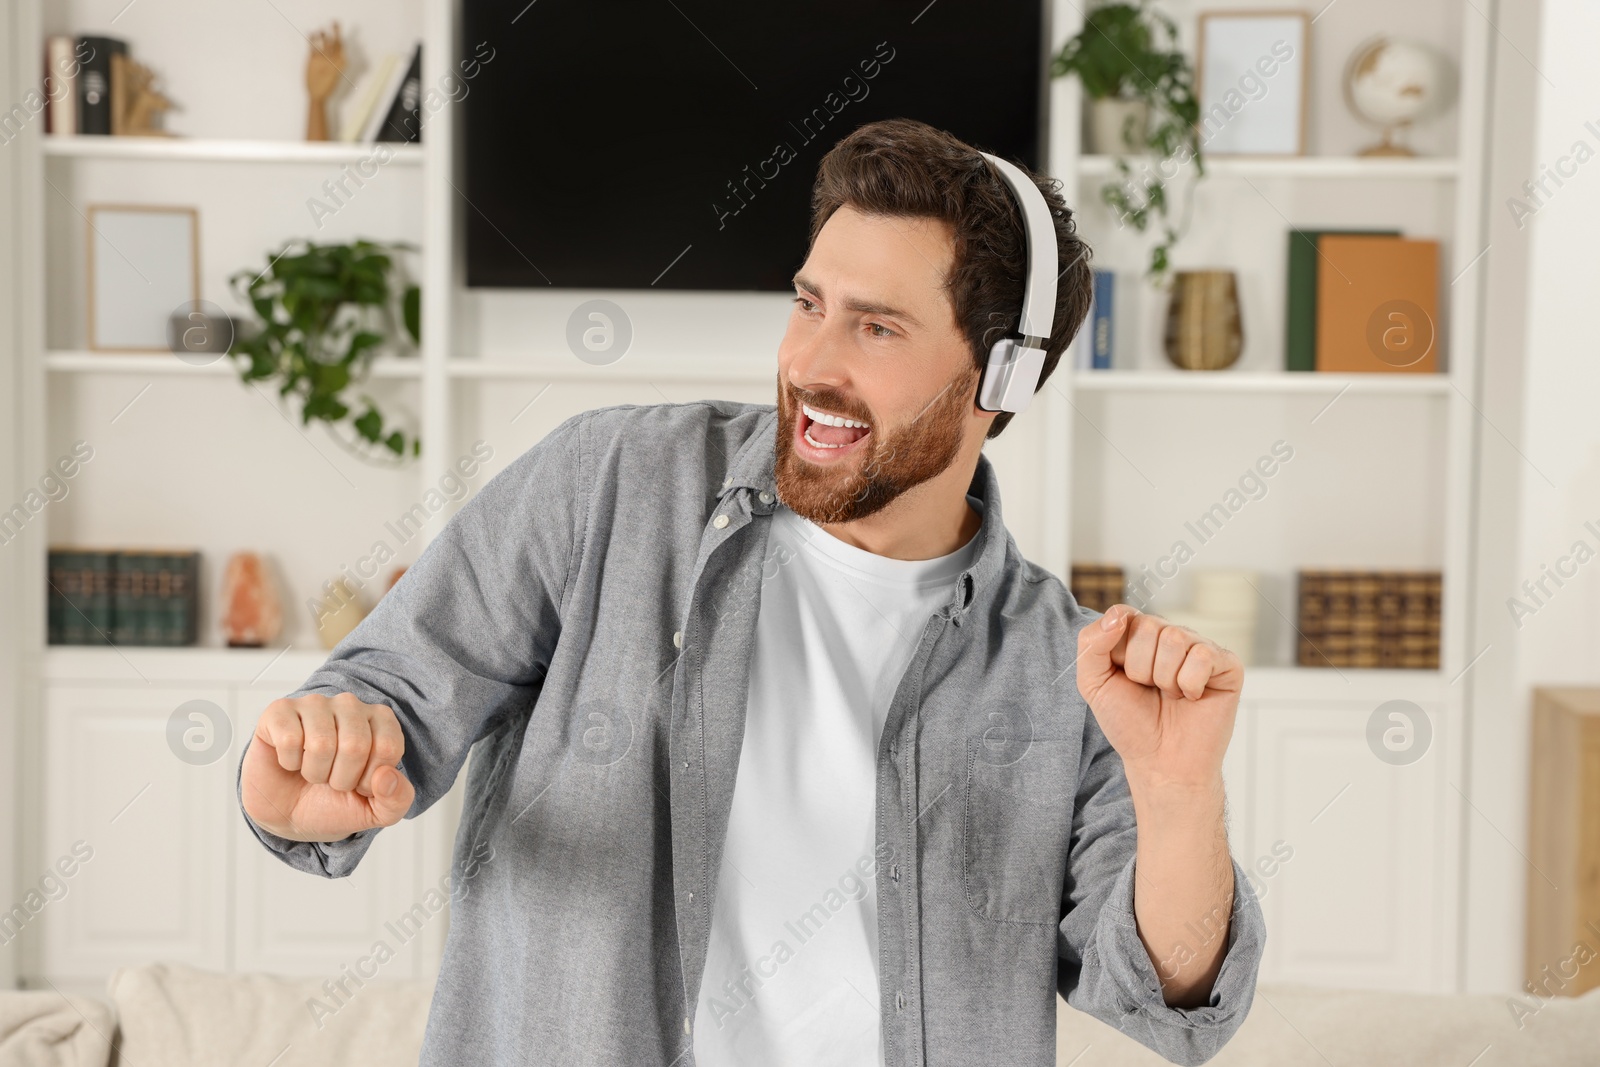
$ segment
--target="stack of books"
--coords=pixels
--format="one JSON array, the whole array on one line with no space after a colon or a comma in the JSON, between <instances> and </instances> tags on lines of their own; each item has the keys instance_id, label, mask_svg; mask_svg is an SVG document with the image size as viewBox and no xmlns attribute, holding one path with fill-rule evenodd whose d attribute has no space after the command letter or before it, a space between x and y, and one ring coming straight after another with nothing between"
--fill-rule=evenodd
<instances>
[{"instance_id":1,"label":"stack of books","mask_svg":"<svg viewBox=\"0 0 1600 1067\"><path fill-rule=\"evenodd\" d=\"M1298 574L1299 598L1297 664L1308 667L1439 669L1440 660L1441 599L1442 577L1440 572L1385 572L1305 570Z\"/></svg>"},{"instance_id":2,"label":"stack of books","mask_svg":"<svg viewBox=\"0 0 1600 1067\"><path fill-rule=\"evenodd\" d=\"M1125 600L1126 579L1124 569L1117 564L1099 564L1075 563L1071 566L1069 588L1073 597L1081 607L1091 611L1104 612L1110 607Z\"/></svg>"},{"instance_id":3,"label":"stack of books","mask_svg":"<svg viewBox=\"0 0 1600 1067\"><path fill-rule=\"evenodd\" d=\"M421 46L420 42L414 47L408 63L399 55L389 54L379 61L367 77L340 130L340 140L347 142L421 142Z\"/></svg>"},{"instance_id":4,"label":"stack of books","mask_svg":"<svg viewBox=\"0 0 1600 1067\"><path fill-rule=\"evenodd\" d=\"M93 35L74 37L57 35L47 39L45 47L45 74L43 86L46 132L59 135L111 135L120 131L113 129L113 119L122 112L115 104L112 71L112 55L128 56L127 42L117 38Z\"/></svg>"},{"instance_id":5,"label":"stack of books","mask_svg":"<svg viewBox=\"0 0 1600 1067\"><path fill-rule=\"evenodd\" d=\"M198 585L199 553L192 551L151 551L56 548L49 551L47 580L48 640L50 644L81 645L183 646L195 644L198 634Z\"/></svg>"},{"instance_id":6,"label":"stack of books","mask_svg":"<svg viewBox=\"0 0 1600 1067\"><path fill-rule=\"evenodd\" d=\"M1431 373L1440 370L1439 327L1438 242L1403 238L1397 230L1291 230L1288 235L1285 370L1343 373L1388 372Z\"/></svg>"}]
</instances>

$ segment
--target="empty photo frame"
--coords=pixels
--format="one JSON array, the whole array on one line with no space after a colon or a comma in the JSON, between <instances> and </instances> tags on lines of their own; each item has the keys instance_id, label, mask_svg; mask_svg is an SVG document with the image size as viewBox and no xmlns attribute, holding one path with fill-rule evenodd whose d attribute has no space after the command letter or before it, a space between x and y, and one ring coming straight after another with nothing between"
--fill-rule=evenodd
<instances>
[{"instance_id":1,"label":"empty photo frame","mask_svg":"<svg viewBox=\"0 0 1600 1067\"><path fill-rule=\"evenodd\" d=\"M168 351L168 321L174 310L199 300L198 216L195 208L139 205L91 205L88 210L88 347L95 351Z\"/></svg>"},{"instance_id":2,"label":"empty photo frame","mask_svg":"<svg viewBox=\"0 0 1600 1067\"><path fill-rule=\"evenodd\" d=\"M1309 88L1310 18L1305 11L1288 10L1208 11L1199 16L1197 79L1199 141L1204 154L1223 156L1293 156L1305 153L1307 100Z\"/></svg>"}]
</instances>

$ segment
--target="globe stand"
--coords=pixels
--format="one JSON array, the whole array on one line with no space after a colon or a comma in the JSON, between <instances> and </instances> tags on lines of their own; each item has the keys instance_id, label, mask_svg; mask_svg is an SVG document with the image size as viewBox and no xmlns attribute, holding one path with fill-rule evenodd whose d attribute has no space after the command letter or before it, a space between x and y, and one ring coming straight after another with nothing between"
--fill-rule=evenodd
<instances>
[{"instance_id":1,"label":"globe stand","mask_svg":"<svg viewBox=\"0 0 1600 1067\"><path fill-rule=\"evenodd\" d=\"M1362 150L1358 153L1359 157L1367 158L1378 157L1415 157L1416 153L1410 148L1395 141L1394 136L1397 131L1411 125L1408 123L1396 123L1383 128L1382 138L1379 143Z\"/></svg>"}]
</instances>

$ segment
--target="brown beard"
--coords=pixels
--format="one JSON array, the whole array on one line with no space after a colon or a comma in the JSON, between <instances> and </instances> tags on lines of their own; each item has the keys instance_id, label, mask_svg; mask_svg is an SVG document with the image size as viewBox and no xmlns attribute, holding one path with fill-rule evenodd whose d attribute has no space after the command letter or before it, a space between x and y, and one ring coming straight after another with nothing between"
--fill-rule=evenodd
<instances>
[{"instance_id":1,"label":"brown beard","mask_svg":"<svg viewBox=\"0 0 1600 1067\"><path fill-rule=\"evenodd\" d=\"M786 387L780 374L778 381L778 417L775 470L779 500L797 514L819 525L851 522L877 513L906 491L946 471L960 452L965 418L972 405L979 368L972 366L938 394L914 420L883 438L880 421L834 391L813 392ZM798 404L802 403L869 424L871 428L869 449L850 466L824 467L811 464L797 455L792 445Z\"/></svg>"}]
</instances>

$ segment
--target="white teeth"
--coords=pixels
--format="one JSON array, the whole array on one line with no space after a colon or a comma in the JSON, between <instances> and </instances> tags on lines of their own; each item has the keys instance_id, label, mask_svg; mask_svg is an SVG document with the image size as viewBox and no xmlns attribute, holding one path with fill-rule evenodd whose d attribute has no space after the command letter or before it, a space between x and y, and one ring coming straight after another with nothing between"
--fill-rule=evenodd
<instances>
[{"instance_id":1,"label":"white teeth","mask_svg":"<svg viewBox=\"0 0 1600 1067\"><path fill-rule=\"evenodd\" d=\"M803 434L805 440L812 446L823 449L848 447L848 444L830 444L817 441L812 437L809 428Z\"/></svg>"},{"instance_id":2,"label":"white teeth","mask_svg":"<svg viewBox=\"0 0 1600 1067\"><path fill-rule=\"evenodd\" d=\"M869 429L868 425L865 423L822 412L812 408L808 405L802 404L802 409L813 421L828 425Z\"/></svg>"}]
</instances>

